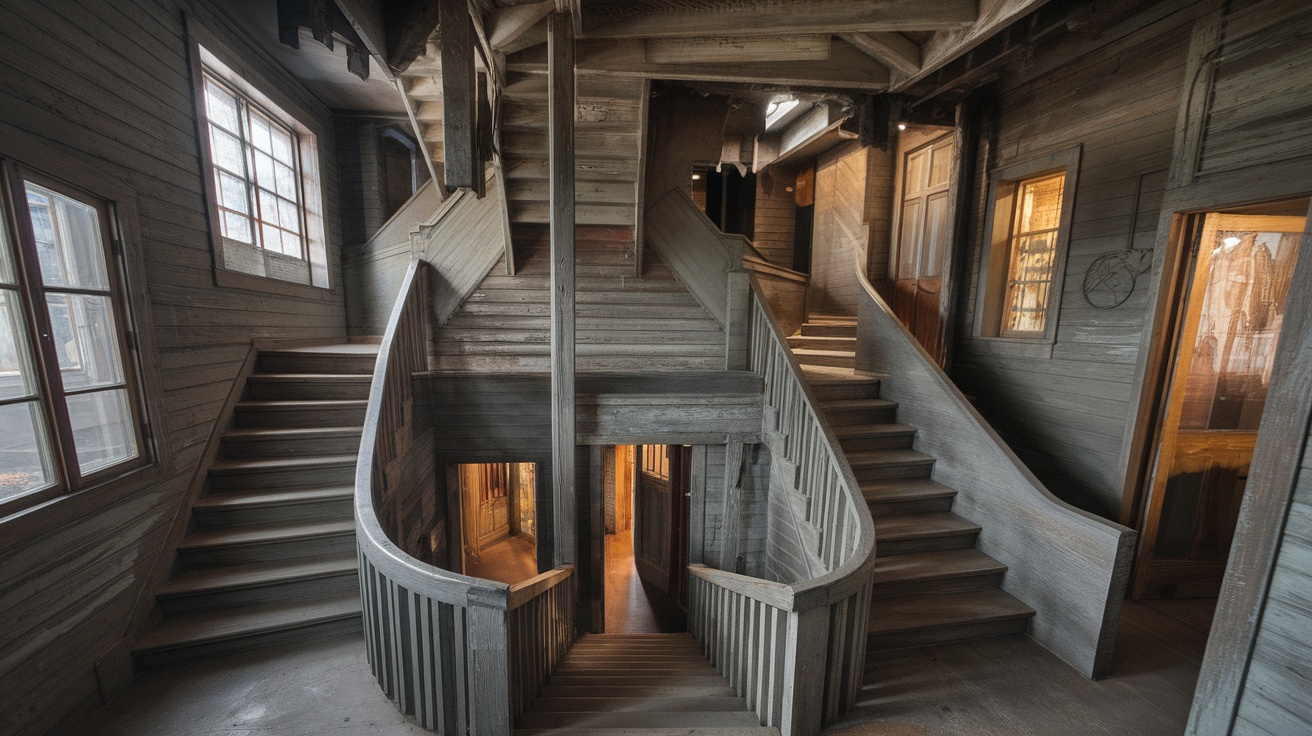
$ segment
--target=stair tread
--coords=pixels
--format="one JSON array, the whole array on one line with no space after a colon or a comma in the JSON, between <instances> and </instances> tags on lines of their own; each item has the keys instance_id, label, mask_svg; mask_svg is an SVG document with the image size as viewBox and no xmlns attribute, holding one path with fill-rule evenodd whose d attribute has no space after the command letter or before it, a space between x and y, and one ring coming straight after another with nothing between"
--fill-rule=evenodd
<instances>
[{"instance_id":1,"label":"stair tread","mask_svg":"<svg viewBox=\"0 0 1312 736\"><path fill-rule=\"evenodd\" d=\"M798 348L795 348L791 351L800 358L809 356L824 357L831 356L836 357L840 356L845 357L855 357L855 350L845 349Z\"/></svg>"},{"instance_id":2,"label":"stair tread","mask_svg":"<svg viewBox=\"0 0 1312 736\"><path fill-rule=\"evenodd\" d=\"M277 542L283 540L354 534L355 529L354 518L348 517L343 519L304 521L201 529L183 539L179 546L180 550L204 549L228 546Z\"/></svg>"},{"instance_id":3,"label":"stair tread","mask_svg":"<svg viewBox=\"0 0 1312 736\"><path fill-rule=\"evenodd\" d=\"M834 432L839 439L852 439L870 437L878 437L890 435L897 435L914 434L918 430L914 427L893 423L873 423L865 424L842 425L834 428Z\"/></svg>"},{"instance_id":4,"label":"stair tread","mask_svg":"<svg viewBox=\"0 0 1312 736\"><path fill-rule=\"evenodd\" d=\"M891 400L882 398L869 398L865 399L837 399L820 401L820 408L825 411L838 410L857 410L884 409L896 407L897 403Z\"/></svg>"},{"instance_id":5,"label":"stair tread","mask_svg":"<svg viewBox=\"0 0 1312 736\"><path fill-rule=\"evenodd\" d=\"M615 712L568 712L531 710L520 715L520 722L524 728L548 727L573 729L577 727L600 728L694 728L698 734L706 728L743 726L759 727L759 717L753 712L747 710L744 703L743 709L735 711L674 711L654 712L642 711L633 713Z\"/></svg>"},{"instance_id":6,"label":"stair tread","mask_svg":"<svg viewBox=\"0 0 1312 736\"><path fill-rule=\"evenodd\" d=\"M814 386L840 386L844 385L861 386L877 385L879 381L878 377L871 376L864 374L857 374L852 367L823 366L804 364L800 367L807 382Z\"/></svg>"},{"instance_id":7,"label":"stair tread","mask_svg":"<svg viewBox=\"0 0 1312 736\"><path fill-rule=\"evenodd\" d=\"M368 402L364 399L306 399L302 400L250 400L238 402L236 406L237 410L266 409L301 409L366 407Z\"/></svg>"},{"instance_id":8,"label":"stair tread","mask_svg":"<svg viewBox=\"0 0 1312 736\"><path fill-rule=\"evenodd\" d=\"M862 481L860 485L861 491L868 502L891 502L933 498L953 497L957 494L956 490L930 479L911 478L913 479L898 479Z\"/></svg>"},{"instance_id":9,"label":"stair tread","mask_svg":"<svg viewBox=\"0 0 1312 736\"><path fill-rule=\"evenodd\" d=\"M323 382L342 381L356 383L370 383L372 379L372 374L354 373L301 373L281 372L271 373L255 373L248 377L247 381L258 382L291 382L312 381Z\"/></svg>"},{"instance_id":10,"label":"stair tread","mask_svg":"<svg viewBox=\"0 0 1312 736\"><path fill-rule=\"evenodd\" d=\"M875 585L920 581L937 580L1005 572L1007 566L973 548L885 556L877 558L875 565Z\"/></svg>"},{"instance_id":11,"label":"stair tread","mask_svg":"<svg viewBox=\"0 0 1312 736\"><path fill-rule=\"evenodd\" d=\"M288 629L298 628L321 622L360 615L361 606L359 594L345 594L319 600L252 606L166 618L137 641L132 651L139 654Z\"/></svg>"},{"instance_id":12,"label":"stair tread","mask_svg":"<svg viewBox=\"0 0 1312 736\"><path fill-rule=\"evenodd\" d=\"M295 488L281 488L244 491L223 491L211 493L198 499L193 508L207 511L225 509L248 508L303 503L312 503L330 500L351 499L354 494L354 487L350 485L330 485Z\"/></svg>"},{"instance_id":13,"label":"stair tread","mask_svg":"<svg viewBox=\"0 0 1312 736\"><path fill-rule=\"evenodd\" d=\"M975 592L943 594L883 601L872 601L868 632L873 635L932 628L972 622L994 621L1030 617L1035 611L1003 590L991 590Z\"/></svg>"},{"instance_id":14,"label":"stair tread","mask_svg":"<svg viewBox=\"0 0 1312 736\"><path fill-rule=\"evenodd\" d=\"M881 449L863 450L845 453L849 463L853 467L862 466L886 466L933 463L936 459L932 456L909 448L879 448Z\"/></svg>"},{"instance_id":15,"label":"stair tread","mask_svg":"<svg viewBox=\"0 0 1312 736\"><path fill-rule=\"evenodd\" d=\"M350 553L339 554L265 562L189 569L174 576L163 585L158 593L158 597L166 598L183 596L219 590L258 586L282 582L356 572L358 568L357 555Z\"/></svg>"},{"instance_id":16,"label":"stair tread","mask_svg":"<svg viewBox=\"0 0 1312 736\"><path fill-rule=\"evenodd\" d=\"M268 428L236 428L225 431L223 435L223 440L262 440L328 438L356 436L362 434L362 427L358 425L347 425L331 427L290 427Z\"/></svg>"},{"instance_id":17,"label":"stair tread","mask_svg":"<svg viewBox=\"0 0 1312 736\"><path fill-rule=\"evenodd\" d=\"M260 458L231 458L217 461L211 465L209 472L220 475L264 470L274 470L330 466L355 465L358 455L352 454L341 454Z\"/></svg>"},{"instance_id":18,"label":"stair tread","mask_svg":"<svg viewBox=\"0 0 1312 736\"><path fill-rule=\"evenodd\" d=\"M981 527L962 518L951 512L929 512L927 513L905 514L882 516L874 518L877 540L888 541L958 535L978 532Z\"/></svg>"},{"instance_id":19,"label":"stair tread","mask_svg":"<svg viewBox=\"0 0 1312 736\"><path fill-rule=\"evenodd\" d=\"M620 711L632 713L653 712L691 712L742 711L744 707L743 699L737 696L637 696L621 697L593 695L589 696L558 696L537 699L532 709L539 712L611 712Z\"/></svg>"},{"instance_id":20,"label":"stair tread","mask_svg":"<svg viewBox=\"0 0 1312 736\"><path fill-rule=\"evenodd\" d=\"M687 727L593 727L571 725L567 733L585 736L690 736L694 734L698 736L780 736L778 728L762 726L735 726L697 727L694 732ZM559 736L562 732L557 726L543 728L518 728L514 730L515 736Z\"/></svg>"}]
</instances>

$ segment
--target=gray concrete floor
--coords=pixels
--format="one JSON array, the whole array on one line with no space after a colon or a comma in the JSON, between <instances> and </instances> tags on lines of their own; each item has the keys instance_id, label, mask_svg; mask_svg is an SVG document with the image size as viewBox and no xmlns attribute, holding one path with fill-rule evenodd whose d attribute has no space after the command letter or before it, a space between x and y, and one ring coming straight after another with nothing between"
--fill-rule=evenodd
<instances>
[{"instance_id":1,"label":"gray concrete floor","mask_svg":"<svg viewBox=\"0 0 1312 736\"><path fill-rule=\"evenodd\" d=\"M1211 617L1211 602L1162 601L1126 604L1117 645L1115 675L1102 681L1088 681L1025 636L886 652L870 658L860 704L844 719L826 732L829 736L1008 736L1177 735L1183 732ZM385 736L428 733L403 718L378 688L364 659L362 637L354 636L149 674L137 681L130 690L89 721L82 736L284 736L362 734Z\"/></svg>"}]
</instances>

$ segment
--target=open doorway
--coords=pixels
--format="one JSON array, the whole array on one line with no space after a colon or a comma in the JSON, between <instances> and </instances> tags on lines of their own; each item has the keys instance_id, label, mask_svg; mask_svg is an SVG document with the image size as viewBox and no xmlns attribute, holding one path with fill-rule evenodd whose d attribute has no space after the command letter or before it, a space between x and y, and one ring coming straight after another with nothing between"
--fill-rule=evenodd
<instances>
[{"instance_id":1,"label":"open doorway","mask_svg":"<svg viewBox=\"0 0 1312 736\"><path fill-rule=\"evenodd\" d=\"M1134 598L1185 598L1214 597L1219 593L1258 434L1305 217L1273 213L1290 211L1291 207L1274 206L1231 212L1212 212L1196 217L1192 250L1182 270L1174 312L1175 326L1162 381L1159 424L1152 443L1141 524L1140 546L1133 588ZM1307 210L1305 200L1292 209L1296 212Z\"/></svg>"},{"instance_id":2,"label":"open doorway","mask_svg":"<svg viewBox=\"0 0 1312 736\"><path fill-rule=\"evenodd\" d=\"M617 445L603 449L604 507L604 632L609 633L668 633L686 630L686 617L682 602L687 543L687 492L690 482L690 448L676 445Z\"/></svg>"},{"instance_id":3,"label":"open doorway","mask_svg":"<svg viewBox=\"0 0 1312 736\"><path fill-rule=\"evenodd\" d=\"M486 579L512 584L531 578L538 574L536 550L536 503L537 470L535 463L480 463L455 465L453 471L459 482L465 574Z\"/></svg>"}]
</instances>

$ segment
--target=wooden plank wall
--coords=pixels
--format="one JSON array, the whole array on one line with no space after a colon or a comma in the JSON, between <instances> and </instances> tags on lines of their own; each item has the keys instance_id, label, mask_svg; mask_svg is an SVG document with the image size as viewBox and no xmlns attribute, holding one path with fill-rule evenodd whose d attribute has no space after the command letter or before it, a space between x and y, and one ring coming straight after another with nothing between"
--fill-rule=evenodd
<instances>
[{"instance_id":1,"label":"wooden plank wall","mask_svg":"<svg viewBox=\"0 0 1312 736\"><path fill-rule=\"evenodd\" d=\"M152 480L114 483L0 521L0 612L8 623L0 635L0 733L34 733L63 729L123 686L127 655L119 640L135 605L152 605L141 585L154 566L215 420L253 338L339 338L345 335L335 148L330 112L263 53L247 47L243 36L205 0L139 0L123 3L21 0L0 6L0 120L136 189L137 239L126 244L132 257L144 261L151 313L138 316L153 324L155 354L145 355L147 391L162 395L164 414L150 418L166 440L163 469ZM243 63L279 85L282 94L313 113L320 135L320 160L332 289L309 299L215 287L182 10L228 41Z\"/></svg>"},{"instance_id":2,"label":"wooden plank wall","mask_svg":"<svg viewBox=\"0 0 1312 736\"><path fill-rule=\"evenodd\" d=\"M866 272L869 279L876 290L887 297L892 296L892 268L891 264L895 214L895 171L898 158L897 151L871 147L867 149L866 201L864 219L868 226Z\"/></svg>"},{"instance_id":3,"label":"wooden plank wall","mask_svg":"<svg viewBox=\"0 0 1312 736\"><path fill-rule=\"evenodd\" d=\"M756 192L753 242L757 249L767 260L776 265L791 269L793 265L796 210L794 186L797 172L794 167L784 165L769 167L758 175ZM699 206L704 210L704 201L698 201ZM694 185L694 202L697 189Z\"/></svg>"},{"instance_id":4,"label":"wooden plank wall","mask_svg":"<svg viewBox=\"0 0 1312 736\"><path fill-rule=\"evenodd\" d=\"M1184 63L1197 5L1155 10L1148 17L1136 16L1091 38L1068 37L1061 47L1039 55L1029 71L1001 79L991 131L984 131L977 180L973 183L972 246L967 254L953 378L1040 479L1063 499L1109 518L1117 518L1121 502L1120 454L1125 431L1135 409L1130 403L1141 334L1149 314L1148 273L1140 277L1137 289L1124 304L1109 310L1093 309L1083 295L1084 274L1096 257L1130 247L1152 249L1184 80ZM1083 148L1056 340L1049 357L1043 348L1026 351L1004 341L972 337L988 171L1077 145Z\"/></svg>"},{"instance_id":5,"label":"wooden plank wall","mask_svg":"<svg viewBox=\"0 0 1312 736\"><path fill-rule=\"evenodd\" d=\"M867 163L865 149L853 141L826 153L817 160L815 212L814 218L809 309L811 313L856 315L858 284L856 278L857 263L865 263L868 229L864 222L865 212Z\"/></svg>"},{"instance_id":6,"label":"wooden plank wall","mask_svg":"<svg viewBox=\"0 0 1312 736\"><path fill-rule=\"evenodd\" d=\"M343 268L347 289L347 312L350 331L355 335L379 335L383 332L414 249L411 243L411 231L434 214L441 203L440 193L430 180L392 217L368 239L345 248ZM344 158L348 146L344 143L340 148ZM362 234L367 230L361 225L355 230ZM358 191L360 182L352 182Z\"/></svg>"}]
</instances>

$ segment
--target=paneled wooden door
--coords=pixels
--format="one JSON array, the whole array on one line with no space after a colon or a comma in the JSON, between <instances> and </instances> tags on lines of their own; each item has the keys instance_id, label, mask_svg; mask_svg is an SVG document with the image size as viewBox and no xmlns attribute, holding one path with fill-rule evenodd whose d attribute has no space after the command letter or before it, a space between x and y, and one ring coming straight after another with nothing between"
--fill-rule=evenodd
<instances>
[{"instance_id":1,"label":"paneled wooden door","mask_svg":"<svg viewBox=\"0 0 1312 736\"><path fill-rule=\"evenodd\" d=\"M1218 595L1236 524L1266 396L1298 247L1304 228L1304 218L1207 214L1186 295L1143 523L1134 597L1201 597Z\"/></svg>"},{"instance_id":2,"label":"paneled wooden door","mask_svg":"<svg viewBox=\"0 0 1312 736\"><path fill-rule=\"evenodd\" d=\"M945 329L942 299L943 264L949 235L950 185L954 147L952 135L948 134L906 154L903 170L895 271L894 311L925 349L942 364L945 356Z\"/></svg>"},{"instance_id":3,"label":"paneled wooden door","mask_svg":"<svg viewBox=\"0 0 1312 736\"><path fill-rule=\"evenodd\" d=\"M641 579L667 593L682 605L683 585L682 571L686 563L686 545L688 466L686 449L677 445L642 445L637 447L637 480L635 491L633 540L635 565Z\"/></svg>"}]
</instances>

